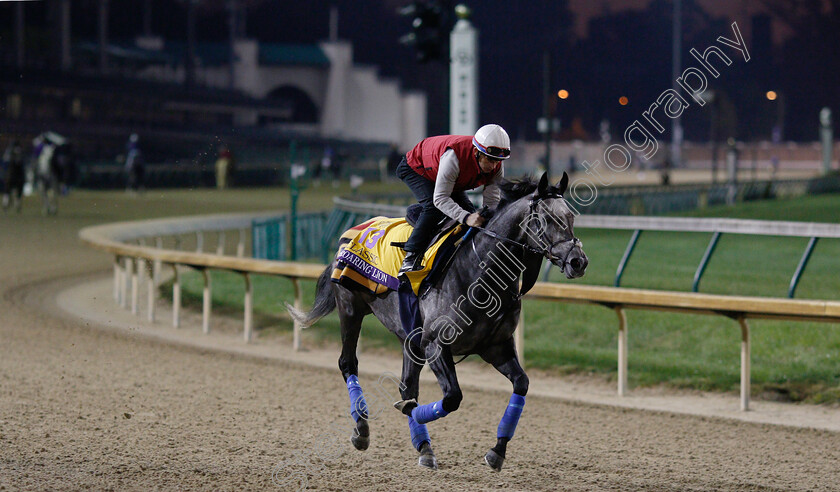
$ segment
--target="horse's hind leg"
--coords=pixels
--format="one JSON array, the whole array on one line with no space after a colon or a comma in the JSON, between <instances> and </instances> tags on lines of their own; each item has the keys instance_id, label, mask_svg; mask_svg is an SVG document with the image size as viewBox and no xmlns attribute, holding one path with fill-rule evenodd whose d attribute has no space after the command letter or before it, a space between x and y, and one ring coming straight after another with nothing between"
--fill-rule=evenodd
<instances>
[{"instance_id":1,"label":"horse's hind leg","mask_svg":"<svg viewBox=\"0 0 840 492\"><path fill-rule=\"evenodd\" d=\"M368 306L359 296L342 287L336 287L336 298L341 328L342 350L338 363L347 386L351 404L351 415L356 423L353 436L351 440L355 448L359 450L366 450L369 445L369 431L367 406L361 386L358 380L358 360L356 356L356 350L362 322L364 316L370 313Z\"/></svg>"},{"instance_id":2,"label":"horse's hind leg","mask_svg":"<svg viewBox=\"0 0 840 492\"><path fill-rule=\"evenodd\" d=\"M484 459L486 464L496 471L501 470L505 457L507 444L513 436L525 403L525 397L528 390L529 380L516 355L514 342L512 338L506 343L491 348L480 354L483 359L489 363L510 380L513 386L513 392L508 405L497 429L497 444L489 450Z\"/></svg>"}]
</instances>

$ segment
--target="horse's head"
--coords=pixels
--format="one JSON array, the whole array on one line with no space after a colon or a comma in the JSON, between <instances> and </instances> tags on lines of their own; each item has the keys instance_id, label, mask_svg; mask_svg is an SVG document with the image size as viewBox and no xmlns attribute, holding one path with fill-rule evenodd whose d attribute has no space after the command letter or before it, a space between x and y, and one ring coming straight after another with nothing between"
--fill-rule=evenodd
<instances>
[{"instance_id":1,"label":"horse's head","mask_svg":"<svg viewBox=\"0 0 840 492\"><path fill-rule=\"evenodd\" d=\"M574 213L563 197L568 185L569 177L565 172L556 186L549 185L547 175L543 174L534 192L522 200L527 200L528 212L519 224L526 236L526 241L533 250L538 251L546 258L561 269L569 279L583 276L589 261L582 249L582 243L574 234Z\"/></svg>"}]
</instances>

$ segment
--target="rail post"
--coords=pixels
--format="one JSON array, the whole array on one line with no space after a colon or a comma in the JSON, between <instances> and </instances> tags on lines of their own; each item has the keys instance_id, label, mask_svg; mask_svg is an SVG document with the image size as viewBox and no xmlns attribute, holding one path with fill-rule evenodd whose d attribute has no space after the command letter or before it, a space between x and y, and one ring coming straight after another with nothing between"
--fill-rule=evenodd
<instances>
[{"instance_id":1,"label":"rail post","mask_svg":"<svg viewBox=\"0 0 840 492\"><path fill-rule=\"evenodd\" d=\"M710 241L698 267L695 274L692 286L692 292L698 292L700 281L704 273L712 255L716 248L721 235L720 231L715 231Z\"/></svg>"},{"instance_id":2,"label":"rail post","mask_svg":"<svg viewBox=\"0 0 840 492\"><path fill-rule=\"evenodd\" d=\"M627 323L626 314L622 306L615 306L615 310L619 320L618 345L618 386L617 390L618 396L625 396L627 388L627 367L628 363L627 358Z\"/></svg>"},{"instance_id":3,"label":"rail post","mask_svg":"<svg viewBox=\"0 0 840 492\"><path fill-rule=\"evenodd\" d=\"M161 266L161 260L155 260L154 263L153 282L155 286L159 285L160 280ZM155 247L160 250L164 249L163 248L163 239L159 236L155 238Z\"/></svg>"},{"instance_id":4,"label":"rail post","mask_svg":"<svg viewBox=\"0 0 840 492\"><path fill-rule=\"evenodd\" d=\"M124 309L128 309L129 304L128 295L129 286L130 280L130 274L132 261L130 257L124 257L124 266L122 270L121 277L121 293L120 297L121 301L121 305Z\"/></svg>"},{"instance_id":5,"label":"rail post","mask_svg":"<svg viewBox=\"0 0 840 492\"><path fill-rule=\"evenodd\" d=\"M130 260L132 265L131 274L131 313L137 315L138 313L139 289L139 284L138 271L140 267L140 258Z\"/></svg>"},{"instance_id":6,"label":"rail post","mask_svg":"<svg viewBox=\"0 0 840 492\"><path fill-rule=\"evenodd\" d=\"M172 263L173 275L173 328L179 328L180 326L181 291L180 278L177 264Z\"/></svg>"},{"instance_id":7,"label":"rail post","mask_svg":"<svg viewBox=\"0 0 840 492\"><path fill-rule=\"evenodd\" d=\"M244 339L246 343L251 340L252 332L252 313L253 309L252 300L252 285L249 273L245 272L241 272L245 281L244 308Z\"/></svg>"},{"instance_id":8,"label":"rail post","mask_svg":"<svg viewBox=\"0 0 840 492\"><path fill-rule=\"evenodd\" d=\"M207 268L201 268L200 270L203 276L204 281L203 296L202 323L202 329L204 334L208 334L210 330L211 299L211 280L209 272Z\"/></svg>"},{"instance_id":9,"label":"rail post","mask_svg":"<svg viewBox=\"0 0 840 492\"><path fill-rule=\"evenodd\" d=\"M301 347L301 330L302 328L299 322L295 318L293 325L293 351L299 351ZM294 301L294 307L299 310L302 308L302 292L300 288L299 280L296 276L291 279L293 285L295 298Z\"/></svg>"},{"instance_id":10,"label":"rail post","mask_svg":"<svg viewBox=\"0 0 840 492\"><path fill-rule=\"evenodd\" d=\"M217 243L216 254L220 256L224 254L225 240L225 232L223 231L218 231L217 234Z\"/></svg>"},{"instance_id":11,"label":"rail post","mask_svg":"<svg viewBox=\"0 0 840 492\"><path fill-rule=\"evenodd\" d=\"M148 260L147 264L148 270L147 268L148 280L147 285L148 301L147 320L153 324L155 320L156 283L155 285L155 260Z\"/></svg>"},{"instance_id":12,"label":"rail post","mask_svg":"<svg viewBox=\"0 0 840 492\"><path fill-rule=\"evenodd\" d=\"M790 282L788 293L788 298L793 298L800 279L809 261L815 247L820 237L811 237L804 253Z\"/></svg>"},{"instance_id":13,"label":"rail post","mask_svg":"<svg viewBox=\"0 0 840 492\"><path fill-rule=\"evenodd\" d=\"M640 236L643 231L640 229L636 229L631 237L626 248L623 256L619 264L615 278L614 284L615 288L620 286L620 282L629 259L633 252Z\"/></svg>"},{"instance_id":14,"label":"rail post","mask_svg":"<svg viewBox=\"0 0 840 492\"><path fill-rule=\"evenodd\" d=\"M741 345L741 386L740 390L741 402L741 411L748 411L750 400L750 387L751 383L750 372L750 332L748 323L745 317L741 316L737 320L740 326L742 338Z\"/></svg>"},{"instance_id":15,"label":"rail post","mask_svg":"<svg viewBox=\"0 0 840 492\"><path fill-rule=\"evenodd\" d=\"M238 257L244 257L246 232L244 228L239 228L238 233L237 256Z\"/></svg>"},{"instance_id":16,"label":"rail post","mask_svg":"<svg viewBox=\"0 0 840 492\"><path fill-rule=\"evenodd\" d=\"M113 293L114 299L117 304L120 304L120 287L121 277L120 258L117 254L114 259L114 284Z\"/></svg>"}]
</instances>

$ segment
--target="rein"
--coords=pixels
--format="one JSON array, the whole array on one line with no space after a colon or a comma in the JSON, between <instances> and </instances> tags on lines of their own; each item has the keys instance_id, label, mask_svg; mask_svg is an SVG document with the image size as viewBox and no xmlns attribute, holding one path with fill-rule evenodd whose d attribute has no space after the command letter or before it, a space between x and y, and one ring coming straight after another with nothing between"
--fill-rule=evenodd
<instances>
[{"instance_id":1,"label":"rein","mask_svg":"<svg viewBox=\"0 0 840 492\"><path fill-rule=\"evenodd\" d=\"M550 261L558 261L563 269L567 263L566 258L559 258L552 255L551 251L558 245L568 242L579 244L580 240L574 236L570 239L561 239L552 243L548 244L544 231L540 241L549 245L546 248L541 250L533 247L526 243L517 241L503 236L488 229L480 226L472 228L493 238L519 247L526 251L544 257ZM533 198L530 202L529 216L533 214L537 204L541 198ZM547 198L563 198L563 195L552 195ZM475 254L477 255L475 248L475 243L473 242L472 246Z\"/></svg>"}]
</instances>

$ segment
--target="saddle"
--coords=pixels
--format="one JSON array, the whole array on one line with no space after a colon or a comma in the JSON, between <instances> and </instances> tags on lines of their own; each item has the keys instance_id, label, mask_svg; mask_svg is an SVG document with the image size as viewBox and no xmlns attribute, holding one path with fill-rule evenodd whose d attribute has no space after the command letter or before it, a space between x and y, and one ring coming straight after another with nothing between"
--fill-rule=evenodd
<instances>
[{"instance_id":1,"label":"saddle","mask_svg":"<svg viewBox=\"0 0 840 492\"><path fill-rule=\"evenodd\" d=\"M397 218L375 217L346 231L341 237L335 265L330 279L352 290L362 290L378 296L385 296L392 290L399 290L400 282L396 277L406 253L402 248L414 228L407 218ZM441 278L467 229L456 221L449 219L441 222L443 227L434 237L424 256L424 269L414 272L409 272L408 278L415 294L425 292ZM409 207L407 214L415 224L421 209Z\"/></svg>"}]
</instances>

